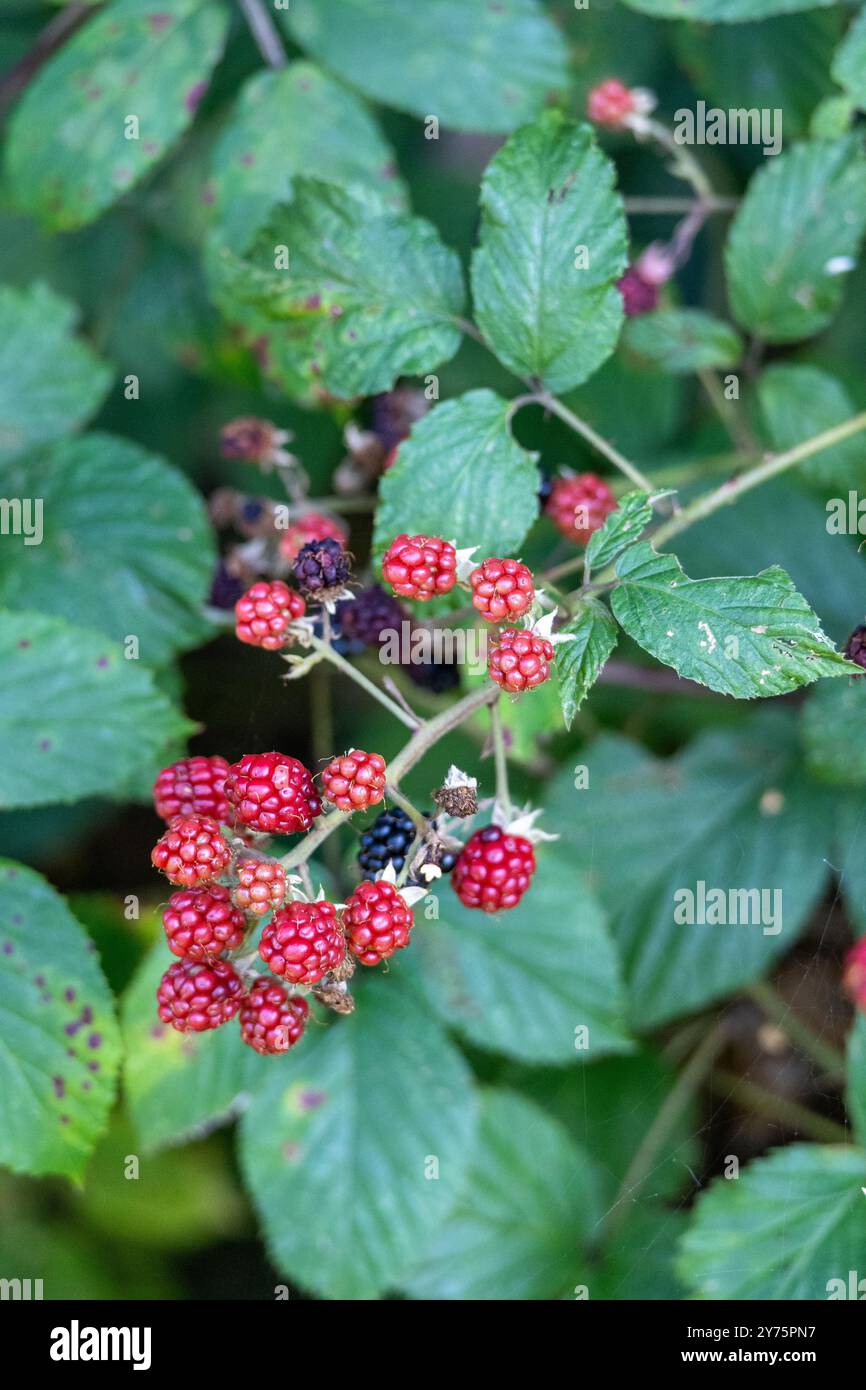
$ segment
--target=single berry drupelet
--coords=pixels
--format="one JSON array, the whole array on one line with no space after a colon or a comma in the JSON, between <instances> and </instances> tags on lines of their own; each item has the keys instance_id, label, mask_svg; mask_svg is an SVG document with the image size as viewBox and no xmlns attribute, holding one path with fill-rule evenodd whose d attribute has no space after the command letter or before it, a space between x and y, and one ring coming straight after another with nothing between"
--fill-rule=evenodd
<instances>
[{"instance_id":1,"label":"single berry drupelet","mask_svg":"<svg viewBox=\"0 0 866 1390\"><path fill-rule=\"evenodd\" d=\"M509 834L498 826L489 826L474 833L467 842L457 859L451 878L452 885L465 906L491 913L515 907L529 887L536 865L532 843L523 837Z\"/></svg>"},{"instance_id":2,"label":"single berry drupelet","mask_svg":"<svg viewBox=\"0 0 866 1390\"><path fill-rule=\"evenodd\" d=\"M401 872L405 864L406 855L415 838L415 827L410 817L399 806L381 812L371 827L361 835L358 862L365 880L373 878L391 863L396 874ZM443 850L436 862L443 873L450 873L457 858L450 850Z\"/></svg>"},{"instance_id":3,"label":"single berry drupelet","mask_svg":"<svg viewBox=\"0 0 866 1390\"><path fill-rule=\"evenodd\" d=\"M383 577L399 596L424 601L449 592L456 583L456 551L452 544L439 538L421 535L411 536L401 534L392 541L382 561Z\"/></svg>"},{"instance_id":4,"label":"single berry drupelet","mask_svg":"<svg viewBox=\"0 0 866 1390\"><path fill-rule=\"evenodd\" d=\"M513 559L490 558L482 562L470 575L473 605L486 621L496 623L506 619L514 620L526 613L534 601L535 593L532 573L527 566Z\"/></svg>"},{"instance_id":5,"label":"single berry drupelet","mask_svg":"<svg viewBox=\"0 0 866 1390\"><path fill-rule=\"evenodd\" d=\"M621 128L627 117L635 110L635 101L632 91L618 79L606 79L591 89L587 101L587 114L590 120L597 124L613 129Z\"/></svg>"},{"instance_id":6,"label":"single berry drupelet","mask_svg":"<svg viewBox=\"0 0 866 1390\"><path fill-rule=\"evenodd\" d=\"M240 641L270 651L280 650L285 644L290 623L304 615L306 607L303 597L280 580L270 582L260 581L247 590L235 606L236 627L234 632Z\"/></svg>"},{"instance_id":7,"label":"single berry drupelet","mask_svg":"<svg viewBox=\"0 0 866 1390\"><path fill-rule=\"evenodd\" d=\"M844 655L847 660L861 667L866 668L866 625L860 625L852 632L847 641L844 650Z\"/></svg>"},{"instance_id":8,"label":"single berry drupelet","mask_svg":"<svg viewBox=\"0 0 866 1390\"><path fill-rule=\"evenodd\" d=\"M169 947L175 955L196 962L208 961L219 956L224 951L237 949L243 942L246 931L246 922L243 913L233 905L227 888L213 883L209 887L186 890L172 894L163 915L163 923Z\"/></svg>"},{"instance_id":9,"label":"single berry drupelet","mask_svg":"<svg viewBox=\"0 0 866 1390\"><path fill-rule=\"evenodd\" d=\"M309 771L299 760L275 751L256 755L246 755L230 767L225 786L225 792L237 822L261 833L284 835L307 831L321 811L321 802Z\"/></svg>"},{"instance_id":10,"label":"single berry drupelet","mask_svg":"<svg viewBox=\"0 0 866 1390\"><path fill-rule=\"evenodd\" d=\"M339 810L346 812L364 810L381 802L385 793L385 759L377 753L367 753L362 750L355 749L342 756L334 758L322 771L321 778L324 797Z\"/></svg>"},{"instance_id":11,"label":"single berry drupelet","mask_svg":"<svg viewBox=\"0 0 866 1390\"><path fill-rule=\"evenodd\" d=\"M278 981L262 976L254 982L241 1005L239 1021L242 1041L262 1055L273 1055L286 1052L301 1039L309 1014L309 1006L304 998L290 995Z\"/></svg>"},{"instance_id":12,"label":"single berry drupelet","mask_svg":"<svg viewBox=\"0 0 866 1390\"><path fill-rule=\"evenodd\" d=\"M157 991L158 1013L161 1020L181 1032L201 1032L221 1026L235 1016L241 1004L243 989L242 981L232 966L226 961L217 960L204 964L183 960L171 965L163 976Z\"/></svg>"},{"instance_id":13,"label":"single berry drupelet","mask_svg":"<svg viewBox=\"0 0 866 1390\"><path fill-rule=\"evenodd\" d=\"M657 308L659 293L657 285L644 279L637 266L630 266L616 284L622 298L624 311L627 317L636 317L647 313Z\"/></svg>"},{"instance_id":14,"label":"single berry drupelet","mask_svg":"<svg viewBox=\"0 0 866 1390\"><path fill-rule=\"evenodd\" d=\"M586 544L593 533L601 527L609 514L616 510L617 501L607 483L595 474L587 472L570 477L556 479L544 509L564 537L578 544Z\"/></svg>"},{"instance_id":15,"label":"single berry drupelet","mask_svg":"<svg viewBox=\"0 0 866 1390\"><path fill-rule=\"evenodd\" d=\"M842 981L846 991L857 1008L866 1011L866 937L862 937L847 952L844 960Z\"/></svg>"},{"instance_id":16,"label":"single berry drupelet","mask_svg":"<svg viewBox=\"0 0 866 1390\"><path fill-rule=\"evenodd\" d=\"M502 630L495 645L491 649L488 662L488 674L504 690L515 693L534 688L547 680L550 674L550 663L554 658L554 648L550 642L526 629L507 628Z\"/></svg>"},{"instance_id":17,"label":"single berry drupelet","mask_svg":"<svg viewBox=\"0 0 866 1390\"><path fill-rule=\"evenodd\" d=\"M359 592L353 600L341 602L337 607L337 619L341 633L344 637L365 647L379 647L384 632L390 630L400 633L402 623L406 618L406 614L396 598L376 584Z\"/></svg>"},{"instance_id":18,"label":"single berry drupelet","mask_svg":"<svg viewBox=\"0 0 866 1390\"><path fill-rule=\"evenodd\" d=\"M152 863L173 883L186 888L192 888L211 883L226 870L231 860L231 852L215 820L204 816L176 817L151 852Z\"/></svg>"},{"instance_id":19,"label":"single berry drupelet","mask_svg":"<svg viewBox=\"0 0 866 1390\"><path fill-rule=\"evenodd\" d=\"M299 588L310 599L325 600L345 587L351 573L350 559L342 544L330 536L302 545L294 564L294 575Z\"/></svg>"},{"instance_id":20,"label":"single berry drupelet","mask_svg":"<svg viewBox=\"0 0 866 1390\"><path fill-rule=\"evenodd\" d=\"M224 786L229 767L227 761L219 756L198 756L177 761L159 773L153 787L154 806L157 814L169 823L177 817L202 815L224 823L228 815L228 804L225 797Z\"/></svg>"},{"instance_id":21,"label":"single berry drupelet","mask_svg":"<svg viewBox=\"0 0 866 1390\"><path fill-rule=\"evenodd\" d=\"M282 533L279 540L279 550L284 559L292 563L296 560L302 548L312 542L318 542L330 537L344 547L348 540L348 531L340 521L323 513L309 512L303 514Z\"/></svg>"},{"instance_id":22,"label":"single berry drupelet","mask_svg":"<svg viewBox=\"0 0 866 1390\"><path fill-rule=\"evenodd\" d=\"M344 960L346 947L345 938L337 919L335 905L326 901L307 902L295 901L277 912L263 931L259 947L261 958L274 973L296 984L315 984Z\"/></svg>"},{"instance_id":23,"label":"single berry drupelet","mask_svg":"<svg viewBox=\"0 0 866 1390\"><path fill-rule=\"evenodd\" d=\"M286 873L279 861L242 858L236 864L238 882L232 892L232 900L237 908L257 916L262 916L282 905L285 898L287 885Z\"/></svg>"},{"instance_id":24,"label":"single berry drupelet","mask_svg":"<svg viewBox=\"0 0 866 1390\"><path fill-rule=\"evenodd\" d=\"M343 925L347 935L347 946L361 963L373 967L408 945L413 924L413 913L394 886L388 882L364 880L356 888L347 902L343 915Z\"/></svg>"}]
</instances>

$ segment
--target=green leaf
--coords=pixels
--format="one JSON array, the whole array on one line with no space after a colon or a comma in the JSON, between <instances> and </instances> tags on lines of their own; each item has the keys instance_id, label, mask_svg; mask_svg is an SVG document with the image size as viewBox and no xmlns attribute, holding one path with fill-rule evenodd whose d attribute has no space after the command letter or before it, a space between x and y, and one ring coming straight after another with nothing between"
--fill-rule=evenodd
<instances>
[{"instance_id":1,"label":"green leaf","mask_svg":"<svg viewBox=\"0 0 866 1390\"><path fill-rule=\"evenodd\" d=\"M644 491L636 490L624 495L619 501L617 508L605 520L601 528L591 535L586 550L586 560L592 572L597 572L615 560L624 549L637 540L652 518L653 512L652 500Z\"/></svg>"},{"instance_id":2,"label":"green leaf","mask_svg":"<svg viewBox=\"0 0 866 1390\"><path fill-rule=\"evenodd\" d=\"M162 974L175 959L161 940L146 959L124 997L122 1012L125 1063L124 1091L128 1112L142 1145L149 1151L186 1140L233 1118L256 1089L272 1076L275 1063L242 1043L237 1024L199 1035L184 1035L159 1022L156 1010L156 991Z\"/></svg>"},{"instance_id":3,"label":"green leaf","mask_svg":"<svg viewBox=\"0 0 866 1390\"><path fill-rule=\"evenodd\" d=\"M574 718L608 658L618 642L618 627L607 608L599 602L589 599L582 603L578 615L561 629L563 634L574 634L574 640L563 644L558 648L555 669L561 697L563 717L566 727L570 729Z\"/></svg>"},{"instance_id":4,"label":"green leaf","mask_svg":"<svg viewBox=\"0 0 866 1390\"><path fill-rule=\"evenodd\" d=\"M716 1179L697 1202L689 1229L681 1245L679 1268L683 1279L697 1297L711 1299L758 1300L825 1300L834 1293L834 1279L847 1286L849 1271L862 1269L866 1238L866 1153L853 1147L795 1143L749 1163L736 1180Z\"/></svg>"},{"instance_id":5,"label":"green leaf","mask_svg":"<svg viewBox=\"0 0 866 1390\"><path fill-rule=\"evenodd\" d=\"M594 1299L624 1301L683 1300L684 1290L673 1269L676 1248L687 1224L686 1212L645 1202L630 1210L625 1224L605 1246L604 1257L598 1269L593 1271L589 1283L590 1298Z\"/></svg>"},{"instance_id":6,"label":"green leaf","mask_svg":"<svg viewBox=\"0 0 866 1390\"><path fill-rule=\"evenodd\" d=\"M600 1212L598 1175L590 1158L571 1141L562 1127L529 1101L503 1091L486 1093L482 1106L478 1142L464 1192L455 1211L417 1263L406 1286L412 1298L439 1301L528 1301L561 1297L586 1280L587 1262L580 1246L591 1237Z\"/></svg>"},{"instance_id":7,"label":"green leaf","mask_svg":"<svg viewBox=\"0 0 866 1390\"><path fill-rule=\"evenodd\" d=\"M863 786L866 782L866 677L855 677L848 681L821 684L811 692L803 710L802 724L806 761L809 771L823 782L844 786Z\"/></svg>"},{"instance_id":8,"label":"green leaf","mask_svg":"<svg viewBox=\"0 0 866 1390\"><path fill-rule=\"evenodd\" d=\"M858 1010L848 1038L847 1059L847 1086L846 1105L858 1141L861 1146L866 1146L866 1015Z\"/></svg>"},{"instance_id":9,"label":"green leaf","mask_svg":"<svg viewBox=\"0 0 866 1390\"><path fill-rule=\"evenodd\" d=\"M88 938L59 895L38 873L4 858L0 866L0 1161L18 1172L60 1174L79 1179L98 1138L104 1130L113 1100L120 1048L111 995Z\"/></svg>"},{"instance_id":10,"label":"green leaf","mask_svg":"<svg viewBox=\"0 0 866 1390\"><path fill-rule=\"evenodd\" d=\"M247 81L213 155L212 170L215 207L219 228L229 245L239 252L276 204L291 201L293 177L313 168L323 180L364 192L369 199L378 193L383 203L402 209L407 197L392 152L362 100L310 63L295 62L280 70L259 72Z\"/></svg>"},{"instance_id":11,"label":"green leaf","mask_svg":"<svg viewBox=\"0 0 866 1390\"><path fill-rule=\"evenodd\" d=\"M166 152L190 123L222 50L228 21L226 8L213 0L161 0L151 9L139 0L115 0L74 35L32 80L11 119L5 175L17 206L37 216L46 227L65 230L86 225L131 188ZM130 125L129 117L136 117L138 128Z\"/></svg>"},{"instance_id":12,"label":"green leaf","mask_svg":"<svg viewBox=\"0 0 866 1390\"><path fill-rule=\"evenodd\" d=\"M367 1300L397 1284L447 1218L461 1187L474 1136L476 1109L470 1073L460 1054L426 1012L414 992L404 989L393 975L364 980L357 1011L326 1030L309 1029L301 1044L286 1057L274 1059L270 1082L255 1097L242 1123L240 1155L246 1182L262 1221L268 1246L276 1266L301 1285L332 1299Z\"/></svg>"},{"instance_id":13,"label":"green leaf","mask_svg":"<svg viewBox=\"0 0 866 1390\"><path fill-rule=\"evenodd\" d=\"M743 350L742 340L734 328L702 310L688 309L664 309L634 317L627 321L624 337L624 346L663 371L676 374L686 374L703 370L733 366L739 361Z\"/></svg>"},{"instance_id":14,"label":"green leaf","mask_svg":"<svg viewBox=\"0 0 866 1390\"><path fill-rule=\"evenodd\" d=\"M323 389L346 399L388 390L399 375L427 372L455 355L462 336L454 321L463 308L464 292L459 261L427 220L386 211L366 197L313 178L295 178L293 202L276 207L242 256L233 254L226 245L218 245L210 261L216 296L229 314L238 307L251 307L270 320L288 325L282 346L298 372L314 378ZM276 269L281 247L288 250L288 269Z\"/></svg>"},{"instance_id":15,"label":"green leaf","mask_svg":"<svg viewBox=\"0 0 866 1390\"><path fill-rule=\"evenodd\" d=\"M622 203L614 188L615 167L597 146L591 126L568 123L560 112L550 111L515 133L489 164L482 183L480 243L472 262L472 287L477 321L499 359L516 374L536 379L553 392L571 389L587 379L612 353L623 321L622 298L614 283L627 264L627 232Z\"/></svg>"},{"instance_id":16,"label":"green leaf","mask_svg":"<svg viewBox=\"0 0 866 1390\"><path fill-rule=\"evenodd\" d=\"M629 1055L610 1057L586 1065L542 1068L509 1065L497 1079L497 1084L517 1089L552 1113L597 1165L601 1189L606 1205L613 1203L648 1132L655 1123L674 1085L676 1074L655 1052L644 1049ZM673 1196L692 1180L689 1171L700 1164L700 1116L697 1102L689 1102L672 1118L657 1146L651 1170L639 1184L629 1179L626 1201L631 1205L648 1193L655 1197Z\"/></svg>"},{"instance_id":17,"label":"green leaf","mask_svg":"<svg viewBox=\"0 0 866 1390\"><path fill-rule=\"evenodd\" d=\"M558 827L575 874L585 871L609 918L623 964L629 995L629 1015L636 1029L649 1029L700 1008L756 978L793 943L826 885L828 862L832 862L832 812L827 795L802 775L795 727L777 712L766 710L738 732L716 731L702 735L674 759L658 761L624 738L605 737L584 752L588 786L575 791L573 772L560 775L547 802L547 822ZM699 910L700 883L729 895L740 890L767 890L763 901L733 899L727 922L714 922L712 912ZM688 901L684 889L694 894L694 913L676 910ZM781 931L778 926L776 889L782 890ZM694 915L694 922L674 920L678 916Z\"/></svg>"},{"instance_id":18,"label":"green leaf","mask_svg":"<svg viewBox=\"0 0 866 1390\"><path fill-rule=\"evenodd\" d=\"M538 512L536 454L527 452L513 439L509 427L509 401L484 388L471 391L456 399L442 402L414 425L410 435L401 445L396 462L382 478L375 530L375 545L383 550L398 533L429 534L453 540L461 547L477 546L479 558L518 550Z\"/></svg>"},{"instance_id":19,"label":"green leaf","mask_svg":"<svg viewBox=\"0 0 866 1390\"><path fill-rule=\"evenodd\" d=\"M675 25L671 36L678 64L685 69L698 96L726 111L759 110L772 118L767 145L772 146L772 135L783 135L786 142L806 134L813 111L834 88L829 76L830 59L840 36L842 21L838 8L805 9L800 13L784 15L744 25L723 23L708 31L704 25L685 22ZM782 116L771 116L778 109Z\"/></svg>"},{"instance_id":20,"label":"green leaf","mask_svg":"<svg viewBox=\"0 0 866 1390\"><path fill-rule=\"evenodd\" d=\"M866 7L856 15L834 57L831 67L831 73L834 79L849 95L852 101L862 110L866 105Z\"/></svg>"},{"instance_id":21,"label":"green leaf","mask_svg":"<svg viewBox=\"0 0 866 1390\"><path fill-rule=\"evenodd\" d=\"M65 440L50 449L0 465L0 487L6 497L39 497L44 505L41 544L28 546L26 537L8 537L0 553L0 604L12 609L45 609L100 630L122 642L131 635L138 639L140 658L149 665L162 665L175 651L195 645L211 631L199 608L206 600L215 562L213 537L200 497L181 473L133 443L106 435L93 434Z\"/></svg>"},{"instance_id":22,"label":"green leaf","mask_svg":"<svg viewBox=\"0 0 866 1390\"><path fill-rule=\"evenodd\" d=\"M0 285L0 455L49 441L78 426L98 409L108 390L112 372L83 341L73 336L78 314L76 306L39 282L22 291ZM24 495L34 495L28 488Z\"/></svg>"},{"instance_id":23,"label":"green leaf","mask_svg":"<svg viewBox=\"0 0 866 1390\"><path fill-rule=\"evenodd\" d=\"M812 336L827 325L841 302L845 273L855 263L866 222L866 162L860 137L853 134L838 140L804 143L775 157L754 176L730 228L726 249L726 267L730 299L735 318L744 327L771 342L784 342Z\"/></svg>"},{"instance_id":24,"label":"green leaf","mask_svg":"<svg viewBox=\"0 0 866 1390\"><path fill-rule=\"evenodd\" d=\"M774 364L762 374L757 387L760 405L773 447L782 452L851 418L856 412L847 390L837 378L814 365L796 364ZM805 460L798 466L802 474L824 492L829 488L845 491L858 486L863 476L863 442L861 437L853 436Z\"/></svg>"},{"instance_id":25,"label":"green leaf","mask_svg":"<svg viewBox=\"0 0 866 1390\"><path fill-rule=\"evenodd\" d=\"M152 778L162 765L166 745L194 729L155 686L151 672L124 658L122 647L101 635L38 612L0 613L0 661L4 674L0 700L0 738L5 750L0 766L0 809L52 805L93 795L122 796L130 779Z\"/></svg>"},{"instance_id":26,"label":"green leaf","mask_svg":"<svg viewBox=\"0 0 866 1390\"><path fill-rule=\"evenodd\" d=\"M836 0L688 0L688 15L689 19L731 23L763 19L802 10L809 10L834 4ZM684 0L624 0L631 8L658 18L684 19Z\"/></svg>"},{"instance_id":27,"label":"green leaf","mask_svg":"<svg viewBox=\"0 0 866 1390\"><path fill-rule=\"evenodd\" d=\"M623 995L618 961L603 915L584 878L554 846L541 846L532 891L518 906L497 917L463 907L450 889L444 890L438 906L442 917L429 926L421 923L413 938L412 959L398 964L418 981L443 1019L481 1047L532 1063L585 1060L630 1050L632 1045L623 1023ZM577 1028L588 1029L588 1046L579 1050ZM517 1010L521 1017L521 1028L514 1027Z\"/></svg>"},{"instance_id":28,"label":"green leaf","mask_svg":"<svg viewBox=\"0 0 866 1390\"><path fill-rule=\"evenodd\" d=\"M497 3L467 5L464 0L431 0L408 6L401 0L295 0L280 16L294 39L316 58L373 99L424 118L435 117L444 125L475 131L507 132L539 111L550 91L565 86L565 44L538 0L501 0Z\"/></svg>"},{"instance_id":29,"label":"green leaf","mask_svg":"<svg viewBox=\"0 0 866 1390\"><path fill-rule=\"evenodd\" d=\"M656 553L650 543L641 541L623 554L617 564L618 585L612 592L611 607L622 628L643 648L685 677L737 698L758 698L784 693L826 676L850 675L850 667L823 632L817 618L785 572L776 565L756 576L689 580L675 557Z\"/></svg>"}]
</instances>

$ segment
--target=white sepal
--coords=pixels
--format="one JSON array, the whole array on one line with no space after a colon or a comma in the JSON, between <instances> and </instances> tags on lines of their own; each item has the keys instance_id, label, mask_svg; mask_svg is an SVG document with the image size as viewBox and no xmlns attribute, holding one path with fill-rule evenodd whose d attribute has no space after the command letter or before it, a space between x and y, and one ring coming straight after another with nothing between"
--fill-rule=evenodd
<instances>
[{"instance_id":1,"label":"white sepal","mask_svg":"<svg viewBox=\"0 0 866 1390\"><path fill-rule=\"evenodd\" d=\"M405 886L398 890L400 895L409 907L427 896L428 891L426 887L419 885Z\"/></svg>"},{"instance_id":2,"label":"white sepal","mask_svg":"<svg viewBox=\"0 0 866 1390\"><path fill-rule=\"evenodd\" d=\"M493 823L509 834L523 837L533 844L555 841L561 837L557 834L545 832L535 825L536 820L543 814L542 808L531 809L528 803L516 816L512 810L510 817L499 803L495 803L491 819Z\"/></svg>"},{"instance_id":3,"label":"white sepal","mask_svg":"<svg viewBox=\"0 0 866 1390\"><path fill-rule=\"evenodd\" d=\"M458 581L464 582L468 581L470 575L480 562L471 559L478 547L474 546L470 548L456 549L456 573Z\"/></svg>"},{"instance_id":4,"label":"white sepal","mask_svg":"<svg viewBox=\"0 0 866 1390\"><path fill-rule=\"evenodd\" d=\"M552 629L557 613L555 609L536 621L529 620L525 625L533 634L548 641L554 646L568 641L575 640L575 634L563 633L554 633Z\"/></svg>"},{"instance_id":5,"label":"white sepal","mask_svg":"<svg viewBox=\"0 0 866 1390\"><path fill-rule=\"evenodd\" d=\"M452 763L449 768L443 784L444 789L451 789L457 787L468 787L476 790L478 784L477 779L464 772Z\"/></svg>"},{"instance_id":6,"label":"white sepal","mask_svg":"<svg viewBox=\"0 0 866 1390\"><path fill-rule=\"evenodd\" d=\"M330 614L335 614L336 610L336 605L340 602L348 600L354 600L357 596L345 586L344 588L325 599L320 601Z\"/></svg>"}]
</instances>

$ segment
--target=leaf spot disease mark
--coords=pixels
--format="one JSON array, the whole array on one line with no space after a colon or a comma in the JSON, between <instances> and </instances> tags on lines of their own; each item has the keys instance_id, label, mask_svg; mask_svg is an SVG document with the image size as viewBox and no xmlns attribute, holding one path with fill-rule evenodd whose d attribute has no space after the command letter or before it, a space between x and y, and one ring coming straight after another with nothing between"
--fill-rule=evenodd
<instances>
[{"instance_id":1,"label":"leaf spot disease mark","mask_svg":"<svg viewBox=\"0 0 866 1390\"><path fill-rule=\"evenodd\" d=\"M184 102L187 110L192 113L196 111L206 91L207 85L205 81L199 81L192 86L187 93Z\"/></svg>"}]
</instances>

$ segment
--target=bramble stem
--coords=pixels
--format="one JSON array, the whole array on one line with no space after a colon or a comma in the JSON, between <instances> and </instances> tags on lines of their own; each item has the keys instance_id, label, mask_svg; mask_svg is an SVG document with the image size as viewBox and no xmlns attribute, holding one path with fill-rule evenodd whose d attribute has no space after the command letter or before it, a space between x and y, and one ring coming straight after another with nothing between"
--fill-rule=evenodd
<instances>
[{"instance_id":1,"label":"bramble stem","mask_svg":"<svg viewBox=\"0 0 866 1390\"><path fill-rule=\"evenodd\" d=\"M496 780L496 800L510 822L512 816L512 806L509 789L505 735L501 710L501 703L498 699L490 708L490 712Z\"/></svg>"},{"instance_id":2,"label":"bramble stem","mask_svg":"<svg viewBox=\"0 0 866 1390\"><path fill-rule=\"evenodd\" d=\"M801 1132L817 1142L850 1144L851 1134L841 1125L816 1113L799 1103L786 1099L747 1079L717 1068L710 1079L727 1093L726 1098L732 1098L744 1107L794 1132Z\"/></svg>"},{"instance_id":3,"label":"bramble stem","mask_svg":"<svg viewBox=\"0 0 866 1390\"><path fill-rule=\"evenodd\" d=\"M717 375L713 370L706 368L697 370L697 375L717 416L728 434L735 448L740 455L754 455L761 452L745 421L741 416L737 405L733 405L725 397L722 385Z\"/></svg>"},{"instance_id":4,"label":"bramble stem","mask_svg":"<svg viewBox=\"0 0 866 1390\"><path fill-rule=\"evenodd\" d=\"M285 66L287 62L286 53L274 22L259 0L239 0L239 6L246 20L251 33L261 54L268 66L278 68Z\"/></svg>"},{"instance_id":5,"label":"bramble stem","mask_svg":"<svg viewBox=\"0 0 866 1390\"><path fill-rule=\"evenodd\" d=\"M399 783L402 777L444 736L487 705L492 704L499 696L499 688L492 683L474 690L455 705L444 711L419 728L388 767L389 782L392 786Z\"/></svg>"},{"instance_id":6,"label":"bramble stem","mask_svg":"<svg viewBox=\"0 0 866 1390\"><path fill-rule=\"evenodd\" d=\"M674 161L672 169L673 174L689 183L695 191L701 204L707 205L715 202L716 196L711 183L699 163L685 145L678 144L672 131L659 121L647 120L645 127L654 140L671 155Z\"/></svg>"},{"instance_id":7,"label":"bramble stem","mask_svg":"<svg viewBox=\"0 0 866 1390\"><path fill-rule=\"evenodd\" d=\"M328 838L330 834L346 821L346 815L338 809L318 819L314 828L305 835L302 841L279 861L287 871L296 868L310 858L317 848Z\"/></svg>"},{"instance_id":8,"label":"bramble stem","mask_svg":"<svg viewBox=\"0 0 866 1390\"><path fill-rule=\"evenodd\" d=\"M405 726L414 731L418 728L418 722L372 681L334 650L330 644L312 635L308 643L327 660L345 675L360 686Z\"/></svg>"},{"instance_id":9,"label":"bramble stem","mask_svg":"<svg viewBox=\"0 0 866 1390\"><path fill-rule=\"evenodd\" d=\"M694 206L694 199L686 197L666 197L637 196L623 198L626 214L674 214L689 213ZM701 200L709 213L734 212L739 204L739 198L714 195Z\"/></svg>"},{"instance_id":10,"label":"bramble stem","mask_svg":"<svg viewBox=\"0 0 866 1390\"><path fill-rule=\"evenodd\" d=\"M698 498L662 525L652 538L657 549L675 535L727 505L733 504L745 493L773 477L781 474L805 459L866 429L866 412L862 412L848 420L821 433L782 453L771 454L755 467L724 483L717 489Z\"/></svg>"},{"instance_id":11,"label":"bramble stem","mask_svg":"<svg viewBox=\"0 0 866 1390\"><path fill-rule=\"evenodd\" d=\"M386 798L391 800L409 816L415 828L418 837L423 838L429 830L429 824L423 814L415 808L411 801L388 781L385 788Z\"/></svg>"},{"instance_id":12,"label":"bramble stem","mask_svg":"<svg viewBox=\"0 0 866 1390\"><path fill-rule=\"evenodd\" d=\"M594 448L611 462L642 490L649 492L653 492L653 485L643 473L602 436L561 402L558 398L548 392L540 391L535 396L535 400L590 443Z\"/></svg>"}]
</instances>

